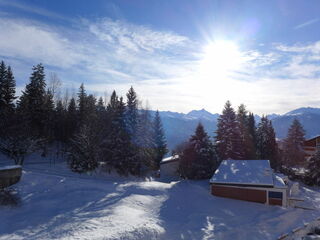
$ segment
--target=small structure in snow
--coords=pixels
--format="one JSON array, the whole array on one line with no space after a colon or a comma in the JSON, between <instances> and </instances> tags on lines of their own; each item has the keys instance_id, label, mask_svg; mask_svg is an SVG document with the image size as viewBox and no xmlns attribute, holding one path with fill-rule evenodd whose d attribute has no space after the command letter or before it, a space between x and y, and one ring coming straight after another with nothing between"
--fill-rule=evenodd
<instances>
[{"instance_id":1,"label":"small structure in snow","mask_svg":"<svg viewBox=\"0 0 320 240\"><path fill-rule=\"evenodd\" d=\"M170 157L162 159L162 160L160 163L160 175L164 177L177 177L179 176L178 172L179 164L179 155L175 155Z\"/></svg>"},{"instance_id":2,"label":"small structure in snow","mask_svg":"<svg viewBox=\"0 0 320 240\"><path fill-rule=\"evenodd\" d=\"M320 135L315 137L314 137L305 141L303 147L303 148L305 152L305 159L308 160L316 153L317 147L318 146L320 145Z\"/></svg>"},{"instance_id":3,"label":"small structure in snow","mask_svg":"<svg viewBox=\"0 0 320 240\"><path fill-rule=\"evenodd\" d=\"M14 165L12 166L1 167L0 170L0 190L3 189L4 189L20 181L20 180L22 173L22 167L19 165Z\"/></svg>"},{"instance_id":4,"label":"small structure in snow","mask_svg":"<svg viewBox=\"0 0 320 240\"><path fill-rule=\"evenodd\" d=\"M210 180L212 194L217 196L255 202L276 205L287 206L287 186L280 176L275 175L270 166L269 160L223 160L213 176Z\"/></svg>"}]
</instances>

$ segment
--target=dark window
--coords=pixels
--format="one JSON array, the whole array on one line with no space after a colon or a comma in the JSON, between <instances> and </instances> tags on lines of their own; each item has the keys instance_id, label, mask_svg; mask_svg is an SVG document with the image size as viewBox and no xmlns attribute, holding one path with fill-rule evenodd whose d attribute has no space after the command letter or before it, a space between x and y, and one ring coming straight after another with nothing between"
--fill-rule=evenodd
<instances>
[{"instance_id":1,"label":"dark window","mask_svg":"<svg viewBox=\"0 0 320 240\"><path fill-rule=\"evenodd\" d=\"M282 192L277 192L269 191L268 196L270 197L268 198L273 198L282 199L283 195Z\"/></svg>"}]
</instances>

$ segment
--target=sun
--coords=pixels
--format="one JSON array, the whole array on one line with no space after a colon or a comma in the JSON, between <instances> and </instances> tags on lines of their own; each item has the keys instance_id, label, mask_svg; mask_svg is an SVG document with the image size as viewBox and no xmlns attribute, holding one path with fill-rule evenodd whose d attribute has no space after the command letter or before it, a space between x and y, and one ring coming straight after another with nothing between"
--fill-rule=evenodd
<instances>
[{"instance_id":1,"label":"sun","mask_svg":"<svg viewBox=\"0 0 320 240\"><path fill-rule=\"evenodd\" d=\"M241 65L242 57L241 53L237 44L231 41L223 40L216 40L218 41L213 41L208 44L203 48L202 52L202 56L200 62L200 72L208 77L225 77L231 72L238 69Z\"/></svg>"}]
</instances>

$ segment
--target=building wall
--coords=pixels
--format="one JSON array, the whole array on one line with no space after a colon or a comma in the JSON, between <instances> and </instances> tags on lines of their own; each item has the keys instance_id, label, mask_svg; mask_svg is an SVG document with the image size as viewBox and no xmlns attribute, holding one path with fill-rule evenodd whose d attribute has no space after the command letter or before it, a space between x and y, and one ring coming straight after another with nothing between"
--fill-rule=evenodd
<instances>
[{"instance_id":1,"label":"building wall","mask_svg":"<svg viewBox=\"0 0 320 240\"><path fill-rule=\"evenodd\" d=\"M179 166L179 161L172 161L170 162L161 164L160 167L160 175L163 177L175 177L179 176L177 171Z\"/></svg>"},{"instance_id":2,"label":"building wall","mask_svg":"<svg viewBox=\"0 0 320 240\"><path fill-rule=\"evenodd\" d=\"M252 187L242 187L225 185L221 185L211 184L211 193L216 196L230 198L240 200L255 202L273 205L287 206L287 189L285 188L282 189L278 188L274 188ZM280 197L281 194L281 199Z\"/></svg>"}]
</instances>

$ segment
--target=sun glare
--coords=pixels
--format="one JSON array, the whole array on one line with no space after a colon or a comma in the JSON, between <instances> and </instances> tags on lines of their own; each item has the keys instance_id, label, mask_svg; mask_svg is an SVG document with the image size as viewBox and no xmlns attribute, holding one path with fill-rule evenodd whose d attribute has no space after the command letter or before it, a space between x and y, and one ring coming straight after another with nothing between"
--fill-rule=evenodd
<instances>
[{"instance_id":1,"label":"sun glare","mask_svg":"<svg viewBox=\"0 0 320 240\"><path fill-rule=\"evenodd\" d=\"M200 72L205 75L209 77L227 77L228 73L234 70L238 69L241 63L241 59L242 57L237 45L233 42L229 41L221 40L219 41L215 41L210 43L203 48L203 56L200 62Z\"/></svg>"}]
</instances>

